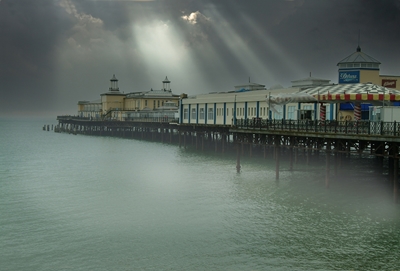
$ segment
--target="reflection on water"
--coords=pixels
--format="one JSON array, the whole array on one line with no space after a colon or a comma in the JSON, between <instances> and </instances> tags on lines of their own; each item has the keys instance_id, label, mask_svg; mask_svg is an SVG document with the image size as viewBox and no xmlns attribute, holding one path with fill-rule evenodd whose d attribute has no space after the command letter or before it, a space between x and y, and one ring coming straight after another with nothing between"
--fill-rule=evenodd
<instances>
[{"instance_id":1,"label":"reflection on water","mask_svg":"<svg viewBox=\"0 0 400 271\"><path fill-rule=\"evenodd\" d=\"M158 143L123 139L68 135L41 131L42 123L2 121L0 133L1 146L0 159L0 259L3 270L353 270L390 270L398 268L398 256L400 252L400 207L392 204L391 189L374 159L346 158L340 167L338 176L332 176L330 189L325 188L324 157L307 165L300 159L291 173L287 161L281 162L280 182L275 181L275 161L255 154L252 158L242 157L242 173L236 174L236 155L180 149L176 146Z\"/></svg>"}]
</instances>

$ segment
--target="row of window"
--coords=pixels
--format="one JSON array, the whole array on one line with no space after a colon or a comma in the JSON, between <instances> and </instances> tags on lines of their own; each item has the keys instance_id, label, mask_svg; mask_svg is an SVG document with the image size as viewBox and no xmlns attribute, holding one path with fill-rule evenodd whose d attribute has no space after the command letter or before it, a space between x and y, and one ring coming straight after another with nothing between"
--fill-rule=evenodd
<instances>
[{"instance_id":1,"label":"row of window","mask_svg":"<svg viewBox=\"0 0 400 271\"><path fill-rule=\"evenodd\" d=\"M287 106L287 114L286 119L296 119L295 116L296 110L296 106ZM283 107L277 107L272 118L277 119L283 119ZM252 107L248 109L248 117L252 117L256 115L256 107ZM214 119L214 108L208 108L207 117L209 119ZM193 121L197 119L197 115L196 108L192 108L190 117ZM200 107L199 112L199 120L204 120L205 116L205 109ZM259 117L266 117L268 113L265 107L261 107ZM237 112L236 117L244 117L244 108L237 108ZM189 119L189 111L186 107L183 111L183 119ZM314 106L310 105L304 105L302 109L304 111L312 111ZM223 116L223 108L217 108L216 112L218 116ZM227 108L226 111L226 116L229 116L229 112L233 113L234 110ZM330 107L326 107L326 112L329 116Z\"/></svg>"},{"instance_id":2,"label":"row of window","mask_svg":"<svg viewBox=\"0 0 400 271\"><path fill-rule=\"evenodd\" d=\"M248 110L248 116L251 117L256 116L256 107L249 107ZM244 114L245 110L244 108L237 108L236 115L238 117L242 117L246 114ZM205 113L204 108L200 108L199 111L199 119L203 121L205 117ZM213 108L209 108L207 118L209 119L213 119L214 117L214 110ZM267 116L267 112L266 107L261 107L263 108L260 108L259 116ZM197 115L196 108L192 108L190 117L192 118L190 119L196 119ZM216 111L216 116L223 116L224 114L224 109L222 108L217 108ZM234 115L234 109L232 108L226 108L226 116ZM188 112L189 113L188 109L184 109L183 112L183 116L184 120L189 118Z\"/></svg>"},{"instance_id":3,"label":"row of window","mask_svg":"<svg viewBox=\"0 0 400 271\"><path fill-rule=\"evenodd\" d=\"M102 105L100 104L87 104L89 105L84 105L83 110L86 111L100 111L102 107Z\"/></svg>"},{"instance_id":4,"label":"row of window","mask_svg":"<svg viewBox=\"0 0 400 271\"><path fill-rule=\"evenodd\" d=\"M379 68L379 64L365 63L353 63L355 64L351 63L346 63L348 64L340 64L339 67L342 68Z\"/></svg>"},{"instance_id":5,"label":"row of window","mask_svg":"<svg viewBox=\"0 0 400 271\"><path fill-rule=\"evenodd\" d=\"M204 108L200 108L199 111L199 118L200 120L204 120L205 118L205 113ZM209 119L213 119L214 115L214 111L213 108L209 108L208 110L208 114L207 118ZM189 112L187 108L186 107L183 111L183 119L188 119L189 117ZM191 112L191 119L195 120L197 117L197 113L195 108L193 108Z\"/></svg>"},{"instance_id":6,"label":"row of window","mask_svg":"<svg viewBox=\"0 0 400 271\"><path fill-rule=\"evenodd\" d=\"M166 101L158 100L157 101L157 107L160 107L160 103L162 107L163 105L164 107L164 102L167 102L167 99ZM153 100L153 108L156 108L156 100ZM148 105L148 100L145 100L145 107L149 106Z\"/></svg>"}]
</instances>

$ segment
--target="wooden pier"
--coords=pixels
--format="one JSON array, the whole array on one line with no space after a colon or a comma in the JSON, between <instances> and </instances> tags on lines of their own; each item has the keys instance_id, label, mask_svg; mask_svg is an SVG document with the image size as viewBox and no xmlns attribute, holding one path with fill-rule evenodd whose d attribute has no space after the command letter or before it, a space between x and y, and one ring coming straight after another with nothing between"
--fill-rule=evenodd
<instances>
[{"instance_id":1,"label":"wooden pier","mask_svg":"<svg viewBox=\"0 0 400 271\"><path fill-rule=\"evenodd\" d=\"M311 121L276 120L237 120L235 126L215 125L182 124L166 119L141 119L125 121L116 121L94 120L60 115L57 119L59 123L54 129L55 132L101 136L111 136L155 141L176 144L184 148L190 146L198 150L212 149L216 152L225 152L230 151L236 154L236 168L239 173L241 169L241 156L246 155L252 156L254 151L262 151L266 157L268 149L272 154L275 161L276 180L279 180L281 155L288 157L290 170L293 170L293 164L297 162L300 154L309 164L310 156L324 152L325 162L325 186L329 188L331 180L331 168L335 175L344 155L357 155L361 156L365 154L375 156L382 160L386 157L388 164L390 182L393 189L393 199L397 204L399 180L398 176L400 135L400 123L393 122L389 123L362 121L348 121L344 122L330 121L317 122Z\"/></svg>"}]
</instances>

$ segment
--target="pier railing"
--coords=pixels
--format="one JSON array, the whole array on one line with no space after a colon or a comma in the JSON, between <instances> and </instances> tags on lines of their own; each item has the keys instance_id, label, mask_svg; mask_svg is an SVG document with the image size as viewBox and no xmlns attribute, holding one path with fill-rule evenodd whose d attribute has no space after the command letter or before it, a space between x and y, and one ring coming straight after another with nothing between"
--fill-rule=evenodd
<instances>
[{"instance_id":1,"label":"pier railing","mask_svg":"<svg viewBox=\"0 0 400 271\"><path fill-rule=\"evenodd\" d=\"M110 121L127 122L144 122L165 123L178 123L178 119L173 117L166 116L160 117L124 117L121 119L104 119L96 118L84 117L65 115L63 116L57 116L57 120L61 121L65 120L74 121L83 121L88 122L88 121L94 124L97 123L102 123Z\"/></svg>"},{"instance_id":2,"label":"pier railing","mask_svg":"<svg viewBox=\"0 0 400 271\"><path fill-rule=\"evenodd\" d=\"M240 129L267 130L281 130L297 132L309 132L324 133L347 134L374 135L396 136L400 136L400 123L396 122L362 121L330 121L328 120L324 121L316 120L268 120L255 118L253 119L237 119L236 122L237 123L236 127Z\"/></svg>"}]
</instances>

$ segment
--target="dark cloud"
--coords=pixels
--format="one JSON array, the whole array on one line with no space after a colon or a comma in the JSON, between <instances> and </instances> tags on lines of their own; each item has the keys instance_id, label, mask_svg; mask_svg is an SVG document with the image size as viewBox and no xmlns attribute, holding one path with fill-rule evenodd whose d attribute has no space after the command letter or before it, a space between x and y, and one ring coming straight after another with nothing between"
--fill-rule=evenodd
<instances>
[{"instance_id":1,"label":"dark cloud","mask_svg":"<svg viewBox=\"0 0 400 271\"><path fill-rule=\"evenodd\" d=\"M115 73L120 80L120 89L127 92L161 87L161 81L168 74L174 92L192 94L232 89L233 85L247 82L250 76L252 81L272 86L278 84L290 87L290 81L308 76L310 71L315 76L337 81L337 62L354 52L359 42L363 51L381 61L381 74L400 74L398 62L400 35L397 29L400 24L400 0L376 0L255 0L251 1L231 0L160 0L156 1L76 0L0 0L0 77L1 87L0 114L12 114L18 112L56 112L75 113L77 100L98 100L99 94L107 90L110 77Z\"/></svg>"}]
</instances>

